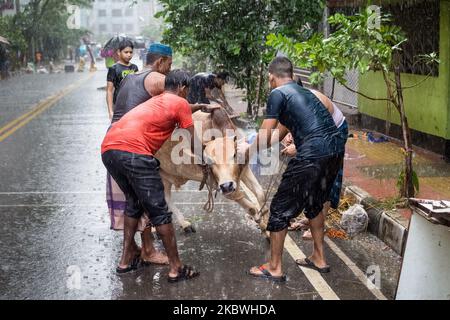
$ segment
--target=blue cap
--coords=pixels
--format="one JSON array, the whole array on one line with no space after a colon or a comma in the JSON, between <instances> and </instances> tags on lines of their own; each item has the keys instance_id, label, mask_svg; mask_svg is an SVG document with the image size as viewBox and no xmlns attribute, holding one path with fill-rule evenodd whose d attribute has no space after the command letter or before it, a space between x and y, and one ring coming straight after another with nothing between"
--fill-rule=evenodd
<instances>
[{"instance_id":1,"label":"blue cap","mask_svg":"<svg viewBox=\"0 0 450 320\"><path fill-rule=\"evenodd\" d=\"M172 55L172 48L169 46L163 44L157 43L152 43L148 48L148 53L153 53L171 57Z\"/></svg>"}]
</instances>

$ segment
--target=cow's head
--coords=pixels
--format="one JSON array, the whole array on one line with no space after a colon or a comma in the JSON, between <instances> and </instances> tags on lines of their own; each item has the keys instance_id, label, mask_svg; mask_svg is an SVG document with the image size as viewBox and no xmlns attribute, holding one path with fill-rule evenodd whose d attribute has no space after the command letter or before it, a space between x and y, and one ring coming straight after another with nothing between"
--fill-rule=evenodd
<instances>
[{"instance_id":1,"label":"cow's head","mask_svg":"<svg viewBox=\"0 0 450 320\"><path fill-rule=\"evenodd\" d=\"M246 163L246 161L241 161L238 156L237 149L237 136L227 136L225 137L215 138L207 143L204 150L204 155L205 161L211 168L214 176L220 189L224 195L229 195L239 189L239 185L238 184L243 167Z\"/></svg>"}]
</instances>

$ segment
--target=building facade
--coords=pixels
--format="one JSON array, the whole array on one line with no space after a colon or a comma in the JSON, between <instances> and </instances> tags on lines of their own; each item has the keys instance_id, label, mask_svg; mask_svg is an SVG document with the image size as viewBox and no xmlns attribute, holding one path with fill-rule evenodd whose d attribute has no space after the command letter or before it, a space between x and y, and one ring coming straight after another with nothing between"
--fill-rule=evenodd
<instances>
[{"instance_id":1,"label":"building facade","mask_svg":"<svg viewBox=\"0 0 450 320\"><path fill-rule=\"evenodd\" d=\"M26 5L31 1L29 0L0 0L0 16L5 16L12 15L16 14L17 10L17 6L22 11Z\"/></svg>"},{"instance_id":2,"label":"building facade","mask_svg":"<svg viewBox=\"0 0 450 320\"><path fill-rule=\"evenodd\" d=\"M446 159L450 161L450 0L379 0L371 2L381 6L381 10L388 10L392 13L395 24L400 26L407 36L408 40L407 45L404 49L402 65L402 83L406 87L420 83L419 86L404 91L404 101L409 124L412 132L413 144L443 155ZM366 129L379 131L397 138L402 137L398 112L388 109L385 102L368 100L363 97L354 95L357 107L360 114L360 126ZM380 73L371 72L359 76L356 83L357 89L361 92L377 98L386 98L386 86ZM365 5L366 1L354 0L328 0L328 9L349 14ZM431 70L417 63L414 57L423 54L428 54L432 52L438 53L441 63Z\"/></svg>"},{"instance_id":3,"label":"building facade","mask_svg":"<svg viewBox=\"0 0 450 320\"><path fill-rule=\"evenodd\" d=\"M91 9L83 9L81 15L81 22L82 26L89 30L96 36L111 36L119 34L125 34L131 36L136 36L141 35L142 29L151 24L154 14L161 8L157 0L138 0L136 4L130 5L130 0L96 0Z\"/></svg>"}]
</instances>

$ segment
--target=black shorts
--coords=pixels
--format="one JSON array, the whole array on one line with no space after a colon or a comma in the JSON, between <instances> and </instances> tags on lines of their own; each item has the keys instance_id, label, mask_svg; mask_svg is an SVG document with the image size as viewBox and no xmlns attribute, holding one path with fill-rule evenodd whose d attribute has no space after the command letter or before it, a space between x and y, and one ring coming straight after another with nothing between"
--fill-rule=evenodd
<instances>
[{"instance_id":1,"label":"black shorts","mask_svg":"<svg viewBox=\"0 0 450 320\"><path fill-rule=\"evenodd\" d=\"M141 217L144 212L146 212L152 224L156 226L167 224L172 222L172 214L169 210L164 195L164 187L159 172L159 161L155 158L151 156L142 155L116 150L109 150L102 154L102 160L109 173L113 178L124 193L126 197L126 203L125 214L130 217L137 219Z\"/></svg>"},{"instance_id":2,"label":"black shorts","mask_svg":"<svg viewBox=\"0 0 450 320\"><path fill-rule=\"evenodd\" d=\"M289 161L286 171L283 174L282 180L274 197L271 203L270 210L270 215L267 230L275 232L280 231L288 227L290 220L296 217L304 210L305 216L309 219L313 219L323 210L323 205L328 199L334 181L341 166L343 159L343 155L337 155L333 156L311 160L294 158Z\"/></svg>"}]
</instances>

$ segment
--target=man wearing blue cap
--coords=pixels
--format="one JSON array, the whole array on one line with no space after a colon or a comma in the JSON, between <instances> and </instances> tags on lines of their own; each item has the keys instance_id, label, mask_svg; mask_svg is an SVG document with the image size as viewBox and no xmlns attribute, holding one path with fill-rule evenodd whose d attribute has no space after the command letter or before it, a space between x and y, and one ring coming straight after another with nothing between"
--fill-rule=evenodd
<instances>
[{"instance_id":1,"label":"man wearing blue cap","mask_svg":"<svg viewBox=\"0 0 450 320\"><path fill-rule=\"evenodd\" d=\"M163 92L165 75L170 71L172 63L172 48L166 45L157 43L152 43L148 49L146 59L146 64L143 71L125 78L121 85L117 96L112 119L112 123L118 121L126 113L138 105L148 100L153 96L157 95Z\"/></svg>"}]
</instances>

